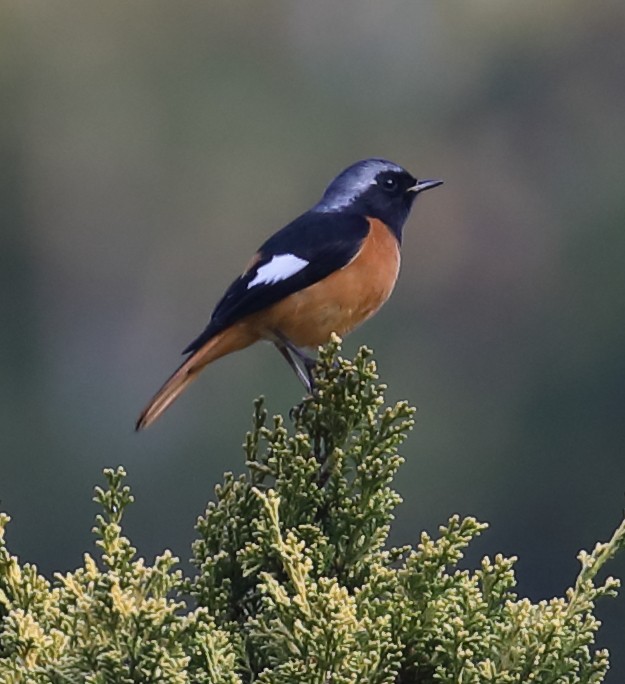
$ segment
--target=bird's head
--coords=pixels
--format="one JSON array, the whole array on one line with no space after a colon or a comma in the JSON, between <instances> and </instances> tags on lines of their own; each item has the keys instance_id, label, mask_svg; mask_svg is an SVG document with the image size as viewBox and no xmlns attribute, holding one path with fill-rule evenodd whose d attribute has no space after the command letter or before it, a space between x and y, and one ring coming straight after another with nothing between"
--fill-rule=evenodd
<instances>
[{"instance_id":1,"label":"bird's head","mask_svg":"<svg viewBox=\"0 0 625 684\"><path fill-rule=\"evenodd\" d=\"M358 213L381 220L392 229L400 241L403 227L415 199L419 193L442 184L442 180L418 180L407 171L396 164L383 159L373 158L357 162L343 171L331 182L320 201L312 210L322 212L349 212Z\"/></svg>"}]
</instances>

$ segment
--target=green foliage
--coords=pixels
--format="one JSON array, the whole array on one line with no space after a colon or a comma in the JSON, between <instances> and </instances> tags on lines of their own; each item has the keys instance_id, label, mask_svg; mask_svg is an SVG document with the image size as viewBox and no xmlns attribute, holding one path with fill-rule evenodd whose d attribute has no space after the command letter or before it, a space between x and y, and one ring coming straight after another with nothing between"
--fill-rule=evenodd
<instances>
[{"instance_id":1,"label":"green foliage","mask_svg":"<svg viewBox=\"0 0 625 684\"><path fill-rule=\"evenodd\" d=\"M125 471L121 468L105 471L108 490L96 489L95 499L102 507L105 514L97 516L94 530L100 550L100 567L89 554L85 554L83 566L66 575L57 574L51 584L30 564L20 567L17 559L9 555L1 535L0 560L0 604L3 610L0 637L0 682L87 682L91 684L149 682L196 682L232 684L241 680L235 675L235 652L229 636L217 627L205 608L187 612L179 596L182 574L172 568L178 561L167 550L148 568L122 533L120 525L124 509L132 500L128 487L121 485ZM0 522L2 533L9 518L5 514Z\"/></svg>"},{"instance_id":2,"label":"green foliage","mask_svg":"<svg viewBox=\"0 0 625 684\"><path fill-rule=\"evenodd\" d=\"M95 498L104 512L96 517L98 559L86 554L81 568L50 581L9 554L3 538L8 516L0 516L0 682L91 683L177 682L226 684L357 683L507 683L528 681L565 684L602 682L608 666L607 652L592 649L599 624L593 614L596 599L615 594L618 580L594 581L606 561L625 545L625 520L609 541L579 555L581 570L574 586L563 597L533 604L515 594L514 558L485 558L476 571L457 569L466 548L487 526L471 518L452 517L435 539L423 532L416 548L385 548L394 509L401 500L390 485L403 459L396 452L412 425L413 410L404 401L386 408L369 350L361 349L353 361L342 359L337 338L321 352L315 393L292 411L292 431L278 415L269 421L261 399L255 403L253 428L244 443L248 473L237 478L228 473L197 525L198 537L192 548L197 575L184 578L169 551L147 566L121 531L122 515L132 499L121 468L105 471L107 489L97 488Z\"/></svg>"}]
</instances>

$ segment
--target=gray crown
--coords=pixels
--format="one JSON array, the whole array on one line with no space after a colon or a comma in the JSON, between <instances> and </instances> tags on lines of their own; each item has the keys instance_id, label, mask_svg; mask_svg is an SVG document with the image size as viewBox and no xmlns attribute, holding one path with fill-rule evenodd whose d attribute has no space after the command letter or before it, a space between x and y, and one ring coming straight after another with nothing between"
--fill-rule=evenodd
<instances>
[{"instance_id":1,"label":"gray crown","mask_svg":"<svg viewBox=\"0 0 625 684\"><path fill-rule=\"evenodd\" d=\"M313 207L313 211L324 212L333 212L349 206L373 185L379 173L384 171L405 172L403 168L392 162L378 158L372 158L357 162L343 171L333 180L324 193L320 201Z\"/></svg>"}]
</instances>

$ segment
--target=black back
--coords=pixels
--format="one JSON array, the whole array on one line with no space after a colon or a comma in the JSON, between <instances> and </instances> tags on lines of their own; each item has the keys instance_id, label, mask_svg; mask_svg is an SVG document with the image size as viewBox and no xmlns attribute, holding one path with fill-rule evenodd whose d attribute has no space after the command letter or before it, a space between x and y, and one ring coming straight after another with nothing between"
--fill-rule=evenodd
<instances>
[{"instance_id":1,"label":"black back","mask_svg":"<svg viewBox=\"0 0 625 684\"><path fill-rule=\"evenodd\" d=\"M232 283L216 306L207 328L182 353L195 352L216 334L248 315L255 313L274 304L288 296L317 282L349 263L357 253L369 231L369 223L364 216L354 213L330 212L325 214L310 210L270 237L258 250L259 259L251 268ZM256 285L248 289L248 285L253 281L261 267L269 263L274 256L290 254L307 261L308 265L293 275L277 282Z\"/></svg>"}]
</instances>

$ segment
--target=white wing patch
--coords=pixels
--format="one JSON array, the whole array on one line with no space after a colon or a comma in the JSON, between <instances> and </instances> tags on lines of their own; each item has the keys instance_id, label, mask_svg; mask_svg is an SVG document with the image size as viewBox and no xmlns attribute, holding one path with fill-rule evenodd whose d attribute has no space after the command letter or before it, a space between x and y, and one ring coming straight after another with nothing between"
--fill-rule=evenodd
<instances>
[{"instance_id":1,"label":"white wing patch","mask_svg":"<svg viewBox=\"0 0 625 684\"><path fill-rule=\"evenodd\" d=\"M269 262L259 268L255 276L247 285L247 289L263 284L270 285L290 277L300 271L307 266L309 262L292 254L282 254L273 256Z\"/></svg>"}]
</instances>

